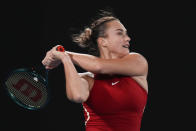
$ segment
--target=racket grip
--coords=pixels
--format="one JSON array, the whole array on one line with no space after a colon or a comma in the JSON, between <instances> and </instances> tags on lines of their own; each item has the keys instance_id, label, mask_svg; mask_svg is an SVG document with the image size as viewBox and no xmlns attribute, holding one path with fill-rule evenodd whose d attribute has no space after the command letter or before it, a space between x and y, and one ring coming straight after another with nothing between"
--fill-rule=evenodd
<instances>
[{"instance_id":1,"label":"racket grip","mask_svg":"<svg viewBox=\"0 0 196 131\"><path fill-rule=\"evenodd\" d=\"M56 50L61 52L65 52L65 51L64 47L60 45L60 46L57 47Z\"/></svg>"}]
</instances>

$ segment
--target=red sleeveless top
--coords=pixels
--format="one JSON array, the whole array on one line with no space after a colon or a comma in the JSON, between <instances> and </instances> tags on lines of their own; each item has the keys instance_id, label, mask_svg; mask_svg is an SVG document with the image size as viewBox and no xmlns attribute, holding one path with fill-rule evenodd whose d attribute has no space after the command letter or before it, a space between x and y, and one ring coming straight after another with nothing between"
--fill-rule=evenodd
<instances>
[{"instance_id":1,"label":"red sleeveless top","mask_svg":"<svg viewBox=\"0 0 196 131\"><path fill-rule=\"evenodd\" d=\"M141 120L143 115L143 111L147 101L147 92L133 79L129 76L115 75L113 76L98 74L94 76L94 84L90 93L90 95L87 101L83 103L85 122L86 131L140 131L141 124Z\"/></svg>"}]
</instances>

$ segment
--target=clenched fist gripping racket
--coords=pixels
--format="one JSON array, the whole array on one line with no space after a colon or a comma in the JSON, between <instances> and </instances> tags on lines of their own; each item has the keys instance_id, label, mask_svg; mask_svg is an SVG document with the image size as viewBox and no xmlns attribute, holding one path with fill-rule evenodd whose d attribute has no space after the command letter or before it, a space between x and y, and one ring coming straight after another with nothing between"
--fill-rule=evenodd
<instances>
[{"instance_id":1,"label":"clenched fist gripping racket","mask_svg":"<svg viewBox=\"0 0 196 131\"><path fill-rule=\"evenodd\" d=\"M48 78L48 69L47 71L44 67L45 73L45 77L44 77L38 73L38 72L33 69L24 68L20 68L10 72L6 78L4 82L4 85L7 92L10 97L15 103L24 108L31 110L38 110L44 107L48 102L50 95L49 97ZM63 46L58 46L57 49L57 51L65 52Z\"/></svg>"}]
</instances>

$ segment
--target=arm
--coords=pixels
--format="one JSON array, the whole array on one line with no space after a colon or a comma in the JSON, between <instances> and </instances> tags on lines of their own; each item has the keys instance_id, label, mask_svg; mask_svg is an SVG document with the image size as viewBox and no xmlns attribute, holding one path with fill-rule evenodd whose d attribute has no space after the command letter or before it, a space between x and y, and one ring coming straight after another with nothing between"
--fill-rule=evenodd
<instances>
[{"instance_id":1,"label":"arm","mask_svg":"<svg viewBox=\"0 0 196 131\"><path fill-rule=\"evenodd\" d=\"M141 54L135 53L130 53L130 54L122 58L116 59L112 59L106 60L108 59L101 59L100 62L100 73L107 74L107 73L116 74L114 73L118 74L132 76L147 76L148 70L148 64L146 60Z\"/></svg>"},{"instance_id":2,"label":"arm","mask_svg":"<svg viewBox=\"0 0 196 131\"><path fill-rule=\"evenodd\" d=\"M66 55L62 58L62 62L64 67L66 82L66 91L68 99L75 102L80 103L81 103L87 100L89 95L89 86L88 81L81 77L80 76L76 70L71 60L68 55Z\"/></svg>"},{"instance_id":3,"label":"arm","mask_svg":"<svg viewBox=\"0 0 196 131\"><path fill-rule=\"evenodd\" d=\"M66 52L70 57L73 63L79 66L85 70L91 72L95 73L99 73L99 68L100 70L99 63L99 59L101 58L92 55L79 53L72 52L66 51Z\"/></svg>"},{"instance_id":4,"label":"arm","mask_svg":"<svg viewBox=\"0 0 196 131\"><path fill-rule=\"evenodd\" d=\"M74 66L68 54L62 52L56 51L56 47L54 47L54 48L47 52L46 56L45 57L42 61L43 65L48 69L52 69L58 66L61 61L63 65L64 66L66 82L66 93L69 100L79 103L86 101L89 95L89 86L88 81L80 76Z\"/></svg>"},{"instance_id":5,"label":"arm","mask_svg":"<svg viewBox=\"0 0 196 131\"><path fill-rule=\"evenodd\" d=\"M105 74L117 74L133 76L146 76L148 72L148 64L146 60L141 54L135 53L131 53L128 55L122 58L116 59L102 59L91 55L76 53L71 52L67 52L69 55L72 61L79 66L84 69L91 72Z\"/></svg>"}]
</instances>

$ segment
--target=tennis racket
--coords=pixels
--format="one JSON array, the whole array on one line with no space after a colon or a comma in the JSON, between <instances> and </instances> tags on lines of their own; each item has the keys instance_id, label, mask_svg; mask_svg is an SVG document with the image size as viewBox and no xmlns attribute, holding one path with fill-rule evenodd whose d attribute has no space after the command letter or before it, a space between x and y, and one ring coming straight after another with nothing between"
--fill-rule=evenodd
<instances>
[{"instance_id":1,"label":"tennis racket","mask_svg":"<svg viewBox=\"0 0 196 131\"><path fill-rule=\"evenodd\" d=\"M7 93L10 98L17 104L22 107L26 109L33 110L37 110L41 109L46 106L49 101L50 95L50 91L48 87L48 74L49 70L48 70L43 67L45 71L45 76L44 76L39 73L33 68L23 68L17 69L8 73L8 74L4 81L4 85ZM57 51L65 52L63 46L58 46L57 49Z\"/></svg>"}]
</instances>

